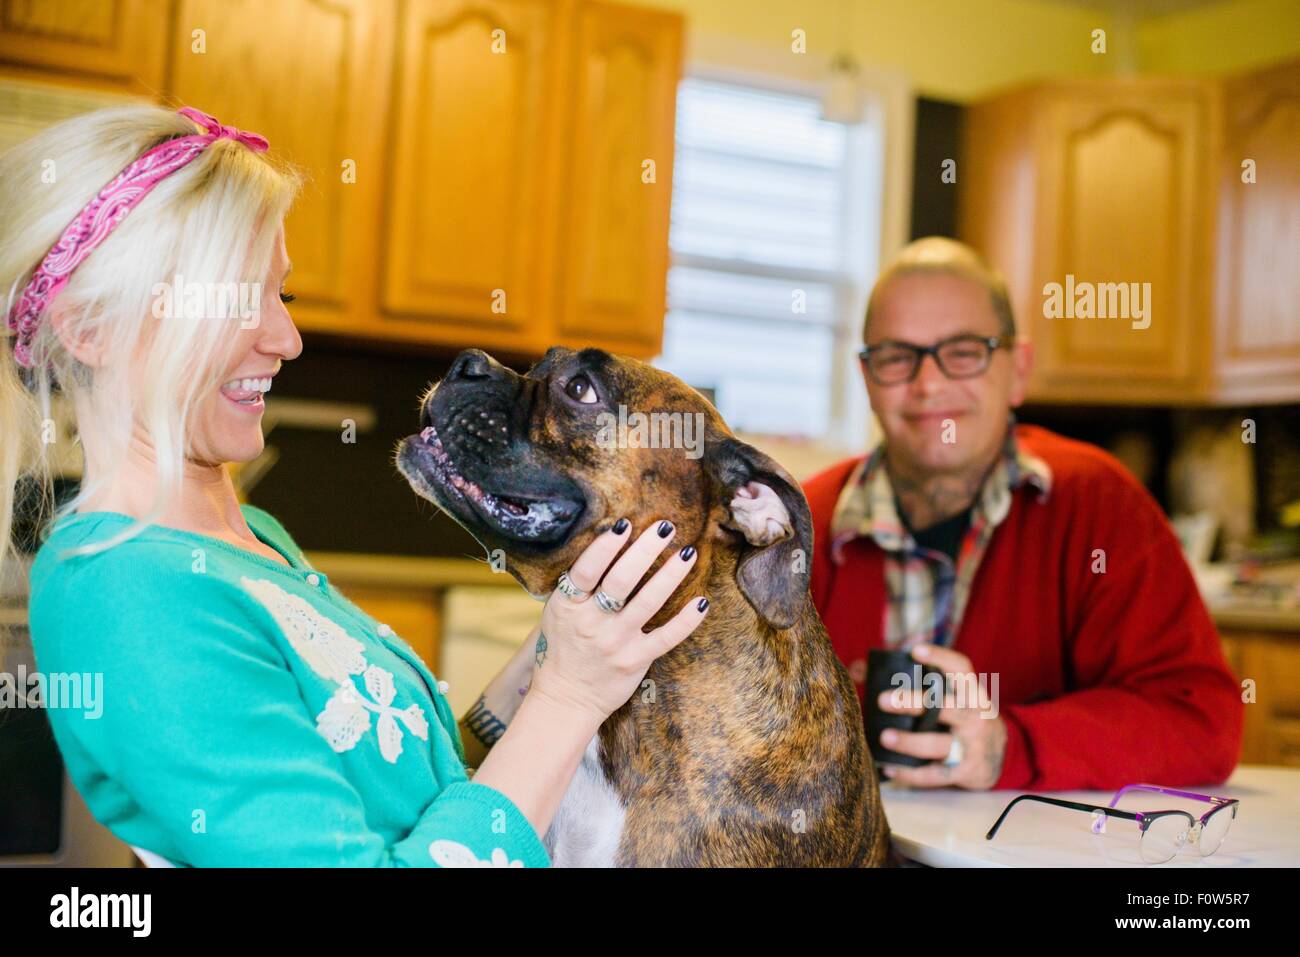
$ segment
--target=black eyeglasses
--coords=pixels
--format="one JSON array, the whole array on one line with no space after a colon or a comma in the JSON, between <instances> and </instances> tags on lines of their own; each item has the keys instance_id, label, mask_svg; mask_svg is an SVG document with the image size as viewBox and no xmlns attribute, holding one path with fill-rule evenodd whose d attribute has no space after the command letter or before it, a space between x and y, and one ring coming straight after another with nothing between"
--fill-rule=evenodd
<instances>
[{"instance_id":1,"label":"black eyeglasses","mask_svg":"<svg viewBox=\"0 0 1300 957\"><path fill-rule=\"evenodd\" d=\"M1142 861L1154 864L1164 863L1174 858L1187 843L1195 844L1203 857L1212 855L1218 850L1238 810L1239 799L1213 796L1147 784L1130 784L1117 791L1108 807L1037 795L1021 795L1011 800L986 835L986 840L992 840L1011 810L1021 802L1038 802L1058 807L1088 812L1093 815L1092 834L1104 834L1107 817L1136 822L1138 826L1139 853ZM1212 804L1213 808L1198 819L1183 810L1165 810L1134 812L1117 810L1115 806L1125 794L1131 791L1149 791Z\"/></svg>"},{"instance_id":2,"label":"black eyeglasses","mask_svg":"<svg viewBox=\"0 0 1300 957\"><path fill-rule=\"evenodd\" d=\"M902 342L888 341L862 348L858 354L865 369L875 383L883 385L900 384L913 381L925 356L932 355L941 371L948 377L954 379L966 379L981 375L988 367L995 350L1011 344L1015 341L1013 336L986 337L968 334L963 334L943 340L932 346L925 347Z\"/></svg>"}]
</instances>

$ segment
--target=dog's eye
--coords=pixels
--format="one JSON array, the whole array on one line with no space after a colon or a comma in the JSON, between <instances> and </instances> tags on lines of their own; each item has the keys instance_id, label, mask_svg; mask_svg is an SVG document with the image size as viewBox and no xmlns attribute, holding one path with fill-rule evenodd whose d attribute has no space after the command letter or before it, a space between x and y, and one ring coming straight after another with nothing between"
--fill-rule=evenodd
<instances>
[{"instance_id":1,"label":"dog's eye","mask_svg":"<svg viewBox=\"0 0 1300 957\"><path fill-rule=\"evenodd\" d=\"M565 394L572 399L584 404L595 404L598 400L594 387L591 382L586 376L578 375L569 380L564 387Z\"/></svg>"}]
</instances>

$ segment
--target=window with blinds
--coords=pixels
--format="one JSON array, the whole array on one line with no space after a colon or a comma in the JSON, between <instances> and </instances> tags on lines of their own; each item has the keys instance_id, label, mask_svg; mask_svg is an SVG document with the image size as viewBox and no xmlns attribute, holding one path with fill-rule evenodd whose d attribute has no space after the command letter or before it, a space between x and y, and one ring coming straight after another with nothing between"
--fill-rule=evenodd
<instances>
[{"instance_id":1,"label":"window with blinds","mask_svg":"<svg viewBox=\"0 0 1300 957\"><path fill-rule=\"evenodd\" d=\"M751 433L818 438L825 437L836 414L835 368L846 328L861 318L851 315L860 297L860 264L851 263L849 231L863 220L851 206L850 166L855 152L849 127L821 120L817 98L690 77L679 86L668 302L663 353L655 363L709 394L733 429Z\"/></svg>"}]
</instances>

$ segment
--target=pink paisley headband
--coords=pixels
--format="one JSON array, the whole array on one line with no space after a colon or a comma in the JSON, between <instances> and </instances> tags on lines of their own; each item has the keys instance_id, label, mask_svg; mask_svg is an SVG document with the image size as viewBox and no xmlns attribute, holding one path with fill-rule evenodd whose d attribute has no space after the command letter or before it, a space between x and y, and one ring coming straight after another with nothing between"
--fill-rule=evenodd
<instances>
[{"instance_id":1,"label":"pink paisley headband","mask_svg":"<svg viewBox=\"0 0 1300 957\"><path fill-rule=\"evenodd\" d=\"M73 272L162 179L193 161L211 144L223 138L234 139L258 153L266 151L270 145L264 137L219 123L215 118L197 109L186 107L177 111L204 128L206 132L170 139L152 148L130 164L110 182L78 213L40 263L8 316L8 328L15 333L14 354L16 361L24 368L32 368L31 343L43 313L68 282Z\"/></svg>"}]
</instances>

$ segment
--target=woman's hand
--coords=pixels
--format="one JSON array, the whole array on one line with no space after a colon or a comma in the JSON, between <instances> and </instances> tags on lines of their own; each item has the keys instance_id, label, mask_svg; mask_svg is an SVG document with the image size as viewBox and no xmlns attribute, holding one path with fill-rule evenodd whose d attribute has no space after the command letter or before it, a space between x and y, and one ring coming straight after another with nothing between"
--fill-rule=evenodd
<instances>
[{"instance_id":1,"label":"woman's hand","mask_svg":"<svg viewBox=\"0 0 1300 957\"><path fill-rule=\"evenodd\" d=\"M670 521L656 522L640 534L610 568L612 562L627 542L631 523L622 519L588 545L569 571L569 579L586 597L572 598L556 589L547 601L535 647L536 670L530 692L557 705L572 708L600 722L630 699L653 661L685 639L702 621L709 602L702 597L688 601L672 619L647 634L643 629L693 568L698 554L689 546L671 555L629 602L628 596L676 533ZM627 605L614 614L603 610L594 597L597 590Z\"/></svg>"}]
</instances>

